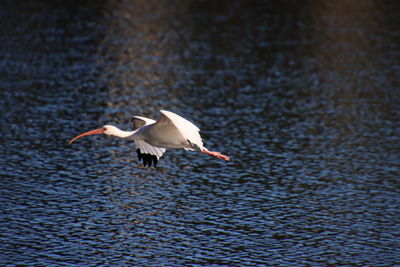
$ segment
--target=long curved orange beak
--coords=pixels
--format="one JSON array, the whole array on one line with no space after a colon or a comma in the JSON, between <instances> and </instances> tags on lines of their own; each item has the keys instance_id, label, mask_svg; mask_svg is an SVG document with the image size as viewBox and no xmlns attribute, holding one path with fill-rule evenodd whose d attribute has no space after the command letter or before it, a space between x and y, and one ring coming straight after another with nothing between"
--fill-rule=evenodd
<instances>
[{"instance_id":1,"label":"long curved orange beak","mask_svg":"<svg viewBox=\"0 0 400 267\"><path fill-rule=\"evenodd\" d=\"M75 137L68 142L68 144L70 144L76 140L82 137L90 135L98 134L102 134L107 129L103 128L99 128L99 129L92 130L87 132L85 132Z\"/></svg>"}]
</instances>

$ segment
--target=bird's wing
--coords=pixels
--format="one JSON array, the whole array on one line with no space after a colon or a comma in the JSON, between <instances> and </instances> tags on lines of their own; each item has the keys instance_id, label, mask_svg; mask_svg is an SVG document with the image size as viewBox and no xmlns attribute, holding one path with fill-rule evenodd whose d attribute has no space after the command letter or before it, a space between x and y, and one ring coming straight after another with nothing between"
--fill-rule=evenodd
<instances>
[{"instance_id":1,"label":"bird's wing","mask_svg":"<svg viewBox=\"0 0 400 267\"><path fill-rule=\"evenodd\" d=\"M152 124L156 122L155 120L140 116L135 116L131 119L132 125L133 130L136 130L146 125Z\"/></svg>"},{"instance_id":2,"label":"bird's wing","mask_svg":"<svg viewBox=\"0 0 400 267\"><path fill-rule=\"evenodd\" d=\"M137 152L139 161L143 161L144 166L148 165L149 167L153 164L155 166L156 166L159 159L165 153L166 149L153 146L142 140L135 140L135 144L137 148Z\"/></svg>"},{"instance_id":3,"label":"bird's wing","mask_svg":"<svg viewBox=\"0 0 400 267\"><path fill-rule=\"evenodd\" d=\"M172 112L164 110L161 110L162 117L153 125L159 128L160 132L164 132L162 130L166 132L177 132L184 141L189 143L192 148L184 148L188 150L198 149L203 150L203 144L202 139L199 133L200 129L195 125L189 121L178 115Z\"/></svg>"}]
</instances>

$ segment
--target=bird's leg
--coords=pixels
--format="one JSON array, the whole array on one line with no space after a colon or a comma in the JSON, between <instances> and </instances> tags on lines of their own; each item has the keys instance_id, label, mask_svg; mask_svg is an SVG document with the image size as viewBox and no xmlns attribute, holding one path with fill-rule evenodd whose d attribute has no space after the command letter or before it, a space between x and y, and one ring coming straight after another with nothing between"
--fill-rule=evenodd
<instances>
[{"instance_id":1,"label":"bird's leg","mask_svg":"<svg viewBox=\"0 0 400 267\"><path fill-rule=\"evenodd\" d=\"M204 148L201 152L215 157L221 159L222 159L226 161L230 161L230 158L227 156L220 153L221 152L210 151Z\"/></svg>"},{"instance_id":2,"label":"bird's leg","mask_svg":"<svg viewBox=\"0 0 400 267\"><path fill-rule=\"evenodd\" d=\"M192 148L201 151L203 153L213 156L217 158L222 159L226 161L230 161L230 158L227 156L220 153L221 152L210 151L205 148L200 148L198 145L191 142L189 141L191 140L187 139L188 142Z\"/></svg>"}]
</instances>

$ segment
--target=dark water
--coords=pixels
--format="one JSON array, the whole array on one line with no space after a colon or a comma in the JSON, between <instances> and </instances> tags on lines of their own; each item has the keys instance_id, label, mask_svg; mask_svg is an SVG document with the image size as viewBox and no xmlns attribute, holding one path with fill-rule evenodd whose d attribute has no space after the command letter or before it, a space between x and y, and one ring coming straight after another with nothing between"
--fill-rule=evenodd
<instances>
[{"instance_id":1,"label":"dark water","mask_svg":"<svg viewBox=\"0 0 400 267\"><path fill-rule=\"evenodd\" d=\"M400 163L400 53L399 3L394 1L191 1L71 1L2 1L0 12L0 97L1 109L0 264L42 265L225 266L355 265L388 266L400 264L400 185L399 181ZM89 137L69 146L65 143L78 133L109 123L128 129L131 115L157 117L159 109L172 110L197 123L209 148L229 154L233 160L228 163L199 154L173 150L167 152L156 169L141 168L132 145L121 140L100 136Z\"/></svg>"}]
</instances>

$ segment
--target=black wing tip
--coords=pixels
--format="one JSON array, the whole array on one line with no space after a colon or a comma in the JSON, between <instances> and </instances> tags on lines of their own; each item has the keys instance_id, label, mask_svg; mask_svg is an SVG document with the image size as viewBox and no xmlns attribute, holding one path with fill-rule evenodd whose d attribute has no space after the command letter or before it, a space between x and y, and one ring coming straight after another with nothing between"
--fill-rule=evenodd
<instances>
[{"instance_id":1,"label":"black wing tip","mask_svg":"<svg viewBox=\"0 0 400 267\"><path fill-rule=\"evenodd\" d=\"M153 155L152 158L154 167L155 166L156 168L158 161L157 157Z\"/></svg>"},{"instance_id":2,"label":"black wing tip","mask_svg":"<svg viewBox=\"0 0 400 267\"><path fill-rule=\"evenodd\" d=\"M148 166L149 167L153 166L151 165L157 166L158 160L156 156L151 154L143 153L139 150L141 149L137 149L136 151L138 155L138 160L143 162L144 167Z\"/></svg>"}]
</instances>

